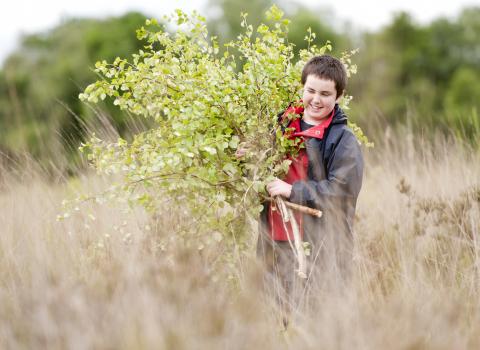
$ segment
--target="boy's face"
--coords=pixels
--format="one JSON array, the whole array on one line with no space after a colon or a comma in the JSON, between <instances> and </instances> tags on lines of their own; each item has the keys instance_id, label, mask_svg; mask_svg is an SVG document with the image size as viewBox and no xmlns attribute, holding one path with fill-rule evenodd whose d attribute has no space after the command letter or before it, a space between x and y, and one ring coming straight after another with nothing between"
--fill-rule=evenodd
<instances>
[{"instance_id":1,"label":"boy's face","mask_svg":"<svg viewBox=\"0 0 480 350\"><path fill-rule=\"evenodd\" d=\"M303 117L304 121L310 124L317 125L330 116L335 104L340 98L342 96L335 96L337 94L334 81L321 78L315 75L308 75L304 87L303 93L304 115Z\"/></svg>"}]
</instances>

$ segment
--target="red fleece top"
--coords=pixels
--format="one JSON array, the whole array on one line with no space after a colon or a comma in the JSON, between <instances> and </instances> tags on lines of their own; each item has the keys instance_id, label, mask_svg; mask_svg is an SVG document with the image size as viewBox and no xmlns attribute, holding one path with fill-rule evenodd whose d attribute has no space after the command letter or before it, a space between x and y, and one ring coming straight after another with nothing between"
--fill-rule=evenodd
<instances>
[{"instance_id":1,"label":"red fleece top","mask_svg":"<svg viewBox=\"0 0 480 350\"><path fill-rule=\"evenodd\" d=\"M283 118L290 114L298 114L300 117L293 120L289 123L288 128L294 129L294 131L285 136L292 138L301 137L301 144L307 138L313 138L322 139L325 131L331 123L334 113L333 109L329 118L325 120L321 123L310 128L304 131L301 131L301 116L303 116L304 109L303 106L291 106L284 113ZM293 240L293 234L290 222L284 222L279 211L274 202L269 206L268 218L270 229L270 233L273 240L278 241L284 241ZM288 157L292 161L289 168L288 172L283 180L289 184L293 184L294 182L307 179L308 161L308 157L305 148L301 148L296 158ZM300 233L303 239L303 217L301 213L295 212L294 214L300 229Z\"/></svg>"}]
</instances>

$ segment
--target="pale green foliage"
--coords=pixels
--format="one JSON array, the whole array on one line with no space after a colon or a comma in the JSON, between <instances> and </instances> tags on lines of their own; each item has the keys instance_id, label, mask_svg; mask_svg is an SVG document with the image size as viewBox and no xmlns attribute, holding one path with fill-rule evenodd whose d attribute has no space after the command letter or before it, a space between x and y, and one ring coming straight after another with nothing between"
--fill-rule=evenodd
<instances>
[{"instance_id":1,"label":"pale green foliage","mask_svg":"<svg viewBox=\"0 0 480 350\"><path fill-rule=\"evenodd\" d=\"M294 58L293 47L287 40L289 20L285 19L281 10L274 6L266 13L269 25L262 24L255 30L247 21L247 14L242 14L243 33L234 41L228 43L226 52L220 56L216 38L209 38L204 18L196 13L188 15L179 10L165 20L176 23L176 31L172 34L161 29L154 20L147 20L146 25L138 30L138 37L149 42L145 49L134 55L131 62L118 58L111 64L104 61L96 63L96 70L103 78L86 88L80 99L94 103L108 96L114 97L114 104L134 114L156 120L156 127L135 136L130 143L120 139L114 144L95 138L81 147L98 172L122 174L123 182L116 188L115 195L154 210L160 196L179 199L184 205L187 213L202 216L197 228L199 232L204 228L210 231L233 232L232 223L246 211L258 213L266 181L285 173L290 162L285 159L285 152L293 152L296 142L283 138L277 120L277 114L286 108L289 103L299 99L301 69L309 58L331 49L331 43L319 48L314 43L315 35L309 31L306 39L309 43L307 50L300 51L299 58ZM248 148L246 156L240 160L234 155L238 147ZM345 62L349 71L350 61Z\"/></svg>"}]
</instances>

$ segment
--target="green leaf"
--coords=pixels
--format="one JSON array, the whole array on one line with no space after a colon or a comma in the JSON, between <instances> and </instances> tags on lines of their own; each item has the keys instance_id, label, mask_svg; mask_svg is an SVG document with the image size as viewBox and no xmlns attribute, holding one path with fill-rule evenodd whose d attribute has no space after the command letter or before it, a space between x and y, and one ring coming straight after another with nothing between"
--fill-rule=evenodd
<instances>
[{"instance_id":1,"label":"green leaf","mask_svg":"<svg viewBox=\"0 0 480 350\"><path fill-rule=\"evenodd\" d=\"M229 147L233 149L237 149L239 142L240 142L240 138L237 136L233 136L229 142Z\"/></svg>"},{"instance_id":2,"label":"green leaf","mask_svg":"<svg viewBox=\"0 0 480 350\"><path fill-rule=\"evenodd\" d=\"M275 5L274 5L270 7L270 8L266 13L266 17L268 20L279 21L283 18L284 13Z\"/></svg>"},{"instance_id":3,"label":"green leaf","mask_svg":"<svg viewBox=\"0 0 480 350\"><path fill-rule=\"evenodd\" d=\"M213 155L217 154L217 152L216 148L208 146L205 146L203 149L210 154Z\"/></svg>"}]
</instances>

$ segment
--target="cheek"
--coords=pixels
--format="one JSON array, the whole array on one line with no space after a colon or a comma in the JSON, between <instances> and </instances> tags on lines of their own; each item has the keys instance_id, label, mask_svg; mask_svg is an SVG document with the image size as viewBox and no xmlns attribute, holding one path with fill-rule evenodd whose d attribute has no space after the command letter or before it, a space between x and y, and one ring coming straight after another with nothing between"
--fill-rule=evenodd
<instances>
[{"instance_id":1,"label":"cheek","mask_svg":"<svg viewBox=\"0 0 480 350\"><path fill-rule=\"evenodd\" d=\"M334 106L336 102L335 98L333 97L329 97L325 99L324 102L326 104L330 106Z\"/></svg>"},{"instance_id":2,"label":"cheek","mask_svg":"<svg viewBox=\"0 0 480 350\"><path fill-rule=\"evenodd\" d=\"M302 99L305 103L306 102L310 101L312 97L310 96L312 95L307 92L303 92Z\"/></svg>"}]
</instances>

